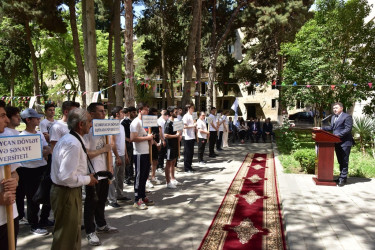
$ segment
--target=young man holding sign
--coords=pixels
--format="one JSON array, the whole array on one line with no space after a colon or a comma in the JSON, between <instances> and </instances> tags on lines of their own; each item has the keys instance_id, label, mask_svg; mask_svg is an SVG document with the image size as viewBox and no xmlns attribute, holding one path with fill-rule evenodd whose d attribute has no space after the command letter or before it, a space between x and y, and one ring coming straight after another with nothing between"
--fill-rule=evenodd
<instances>
[{"instance_id":1,"label":"young man holding sign","mask_svg":"<svg viewBox=\"0 0 375 250\"><path fill-rule=\"evenodd\" d=\"M106 221L104 211L109 189L109 182L107 177L98 177L98 183L94 186L86 186L86 197L84 207L84 221L87 238L90 245L101 245L100 241L95 232L102 233L107 233L118 232L117 228L109 226ZM95 172L104 171L109 171L113 174L112 160L107 162L108 152L111 152L111 145L107 144L105 136L94 136L93 128L91 128L88 134L84 136L87 146L88 155L93 165ZM103 103L91 103L87 109L93 119L104 119L106 114Z\"/></svg>"},{"instance_id":2,"label":"young man holding sign","mask_svg":"<svg viewBox=\"0 0 375 250\"><path fill-rule=\"evenodd\" d=\"M133 157L135 169L135 179L134 186L135 200L134 207L143 210L147 209L147 205L154 205L153 201L147 198L145 194L146 184L149 175L150 169L150 162L149 141L153 140L153 135L147 133L143 126L142 121L142 116L147 115L149 111L149 107L143 103L139 103L137 106L138 115L132 122L130 126L130 139L133 143Z\"/></svg>"},{"instance_id":3,"label":"young man holding sign","mask_svg":"<svg viewBox=\"0 0 375 250\"><path fill-rule=\"evenodd\" d=\"M0 166L0 181L1 185L0 192L0 249L8 249L8 236L7 223L7 219L6 206L12 205L13 210L14 226L14 236L16 241L18 230L18 218L17 208L15 203L16 197L16 188L18 184L18 176L16 171L16 168L20 166L20 164L11 164L11 177L5 181L4 166ZM9 120L6 114L4 101L0 100L0 136L8 136L11 134L4 134L4 130L9 122Z\"/></svg>"},{"instance_id":4,"label":"young man holding sign","mask_svg":"<svg viewBox=\"0 0 375 250\"><path fill-rule=\"evenodd\" d=\"M165 123L164 134L167 144L167 160L165 169L165 173L167 188L176 189L178 184L180 184L174 177L175 162L178 156L178 146L181 136L179 131L174 128L174 122L177 118L178 110L173 106L169 106L167 111L169 118Z\"/></svg>"},{"instance_id":5,"label":"young man holding sign","mask_svg":"<svg viewBox=\"0 0 375 250\"><path fill-rule=\"evenodd\" d=\"M196 127L196 123L193 119L192 114L194 111L194 104L190 104L186 105L186 113L183 118L184 128L184 132L183 134L185 139L184 146L184 168L185 172L187 172L191 173L195 171L192 167L192 163L194 152L194 146L196 139L196 132L195 134Z\"/></svg>"}]
</instances>

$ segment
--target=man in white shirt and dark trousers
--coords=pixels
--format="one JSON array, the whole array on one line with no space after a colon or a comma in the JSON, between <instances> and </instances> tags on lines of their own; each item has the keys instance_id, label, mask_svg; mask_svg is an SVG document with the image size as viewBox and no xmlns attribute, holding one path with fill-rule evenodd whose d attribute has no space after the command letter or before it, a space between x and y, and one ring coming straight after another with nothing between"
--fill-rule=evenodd
<instances>
[{"instance_id":1,"label":"man in white shirt and dark trousers","mask_svg":"<svg viewBox=\"0 0 375 250\"><path fill-rule=\"evenodd\" d=\"M150 170L150 161L149 144L153 139L153 135L147 133L142 124L142 115L148 115L149 110L148 106L142 103L138 103L137 107L138 115L132 122L130 126L130 138L133 143L134 150L133 153L133 158L135 169L135 175L134 190L135 200L134 207L144 211L148 206L154 205L154 202L147 197L145 193L146 185Z\"/></svg>"},{"instance_id":2,"label":"man in white shirt and dark trousers","mask_svg":"<svg viewBox=\"0 0 375 250\"><path fill-rule=\"evenodd\" d=\"M51 249L55 250L59 249L81 249L81 232L82 210L82 186L87 185L92 186L98 183L93 173L88 176L88 163L87 154L84 149L85 143L83 136L88 133L91 126L91 117L86 110L80 108L71 111L68 117L67 124L71 132L61 138L55 146L51 169L51 179L53 183L51 189L51 204L55 218L55 223L53 235L53 240Z\"/></svg>"},{"instance_id":3,"label":"man in white shirt and dark trousers","mask_svg":"<svg viewBox=\"0 0 375 250\"><path fill-rule=\"evenodd\" d=\"M211 120L209 124L210 139L209 140L209 157L215 158L218 155L216 154L215 154L214 150L217 139L218 124L216 116L216 108L214 107L212 107L210 112L209 119Z\"/></svg>"},{"instance_id":4,"label":"man in white shirt and dark trousers","mask_svg":"<svg viewBox=\"0 0 375 250\"><path fill-rule=\"evenodd\" d=\"M192 163L194 151L194 144L196 140L196 132L195 134L196 126L196 122L194 122L192 114L194 111L194 104L190 104L186 105L186 113L183 117L184 131L183 133L184 137L184 168L185 172L194 172L194 170L192 167Z\"/></svg>"},{"instance_id":5,"label":"man in white shirt and dark trousers","mask_svg":"<svg viewBox=\"0 0 375 250\"><path fill-rule=\"evenodd\" d=\"M41 224L47 224L49 215L51 208L49 204L43 206L40 216L40 221L38 221L39 204L33 201L33 197L39 186L42 177L47 168L47 163L46 158L52 152L42 133L40 131L36 131L36 127L39 125L42 115L38 114L34 109L27 108L21 113L21 117L27 128L19 134L22 135L33 135L38 134L40 135L43 149L43 159L41 160L26 162L21 163L22 167L17 170L19 177L19 187L17 190L17 204L20 211L24 209L23 206L24 202L23 201L25 194L27 199L27 218L31 228L31 233L38 235L47 235L48 231L43 228Z\"/></svg>"},{"instance_id":6,"label":"man in white shirt and dark trousers","mask_svg":"<svg viewBox=\"0 0 375 250\"><path fill-rule=\"evenodd\" d=\"M165 124L168 119L168 114L166 109L162 109L161 111L161 115L158 119L157 122L159 127L159 131L161 142L161 147L158 154L158 159L157 172L163 171L164 167L164 160L166 155L167 149L166 141L164 135L164 128Z\"/></svg>"},{"instance_id":7,"label":"man in white shirt and dark trousers","mask_svg":"<svg viewBox=\"0 0 375 250\"><path fill-rule=\"evenodd\" d=\"M216 147L217 151L222 151L222 145L223 135L224 127L223 122L224 124L224 118L221 110L219 110L219 113L222 115L218 118L218 126L219 126L217 142L216 143Z\"/></svg>"},{"instance_id":8,"label":"man in white shirt and dark trousers","mask_svg":"<svg viewBox=\"0 0 375 250\"><path fill-rule=\"evenodd\" d=\"M210 134L207 130L207 126L205 118L205 112L201 111L200 114L200 116L197 122L198 136L199 141L198 144L198 158L199 164L204 165L205 165L205 163L203 157L205 149L206 143L207 143L207 139L210 135Z\"/></svg>"},{"instance_id":9,"label":"man in white shirt and dark trousers","mask_svg":"<svg viewBox=\"0 0 375 250\"><path fill-rule=\"evenodd\" d=\"M108 194L109 186L109 180L105 177L98 177L98 183L94 186L86 186L86 196L84 206L84 221L87 238L90 245L100 245L101 243L95 232L102 233L109 233L118 232L117 228L109 226L106 221L104 212ZM91 128L88 134L84 135L87 145L87 151L95 172L104 171L109 171L113 174L112 161L108 162L107 152L111 152L111 147L108 143L107 145L105 136L93 136L93 128ZM92 103L86 108L93 119L105 119L105 111L103 103Z\"/></svg>"},{"instance_id":10,"label":"man in white shirt and dark trousers","mask_svg":"<svg viewBox=\"0 0 375 250\"><path fill-rule=\"evenodd\" d=\"M114 177L115 177L114 181L110 184L109 189L109 196L108 194L109 205L115 208L119 208L121 206L117 202L117 200L122 201L131 201L131 199L125 196L123 190L124 181L125 173L125 164L128 163L128 160L126 152L125 135L125 131L123 126L120 126L120 134L111 136L112 153L113 159ZM114 119L121 120L124 118L123 108L121 106L117 106L112 109L111 114L114 118Z\"/></svg>"}]
</instances>

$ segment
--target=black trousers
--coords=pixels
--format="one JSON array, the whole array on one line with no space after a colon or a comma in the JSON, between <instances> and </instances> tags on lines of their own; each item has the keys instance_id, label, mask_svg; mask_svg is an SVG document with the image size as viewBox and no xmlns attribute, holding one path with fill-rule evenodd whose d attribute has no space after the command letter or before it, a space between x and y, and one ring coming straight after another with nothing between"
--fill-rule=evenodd
<instances>
[{"instance_id":1,"label":"black trousers","mask_svg":"<svg viewBox=\"0 0 375 250\"><path fill-rule=\"evenodd\" d=\"M340 168L340 178L345 179L347 178L348 173L349 155L350 157L351 146L342 146L339 144L335 144L335 150L337 158Z\"/></svg>"},{"instance_id":2,"label":"black trousers","mask_svg":"<svg viewBox=\"0 0 375 250\"><path fill-rule=\"evenodd\" d=\"M136 203L139 199L142 199L146 197L146 192L145 194L146 188L146 183L149 175L150 169L150 155L148 154L143 154L141 155L134 155L135 176L134 187L135 199Z\"/></svg>"},{"instance_id":3,"label":"black trousers","mask_svg":"<svg viewBox=\"0 0 375 250\"><path fill-rule=\"evenodd\" d=\"M266 142L267 136L267 135L264 131L262 134L262 138L264 142ZM270 139L271 141L274 140L274 135L275 137L274 132L270 132L269 136L270 134Z\"/></svg>"},{"instance_id":4,"label":"black trousers","mask_svg":"<svg viewBox=\"0 0 375 250\"><path fill-rule=\"evenodd\" d=\"M166 156L167 148L167 147L162 144L160 150L158 152L158 161L157 168L164 168L164 160Z\"/></svg>"},{"instance_id":5,"label":"black trousers","mask_svg":"<svg viewBox=\"0 0 375 250\"><path fill-rule=\"evenodd\" d=\"M250 138L253 143L255 141L258 142L261 135L260 131L256 131L256 133L250 132Z\"/></svg>"},{"instance_id":6,"label":"black trousers","mask_svg":"<svg viewBox=\"0 0 375 250\"><path fill-rule=\"evenodd\" d=\"M201 162L203 161L203 157L205 149L207 143L207 139L199 138L198 147L198 161Z\"/></svg>"},{"instance_id":7,"label":"black trousers","mask_svg":"<svg viewBox=\"0 0 375 250\"><path fill-rule=\"evenodd\" d=\"M35 168L29 168L21 167L16 170L19 176L19 180L18 185L16 191L16 199L17 209L19 214L18 218L22 218L25 216L24 207L24 198L26 195L27 203L27 218L31 228L37 228L39 224L38 215L40 209L39 207L40 203L35 203L32 199L38 188L42 177L48 165ZM43 205L40 216L40 221L45 221L48 219L51 208L51 205Z\"/></svg>"},{"instance_id":8,"label":"black trousers","mask_svg":"<svg viewBox=\"0 0 375 250\"><path fill-rule=\"evenodd\" d=\"M216 147L219 151L222 147L222 141L223 135L223 131L219 131L218 134L219 132L217 141L216 146Z\"/></svg>"},{"instance_id":9,"label":"black trousers","mask_svg":"<svg viewBox=\"0 0 375 250\"><path fill-rule=\"evenodd\" d=\"M210 156L214 156L215 154L214 149L217 139L217 131L210 131L209 146L209 154Z\"/></svg>"},{"instance_id":10,"label":"black trousers","mask_svg":"<svg viewBox=\"0 0 375 250\"><path fill-rule=\"evenodd\" d=\"M184 143L184 170L187 171L192 170L192 163L194 152L194 147L195 139L190 139L192 140L185 140Z\"/></svg>"},{"instance_id":11,"label":"black trousers","mask_svg":"<svg viewBox=\"0 0 375 250\"><path fill-rule=\"evenodd\" d=\"M125 179L132 179L134 177L133 160L133 147L132 143L126 142L126 147L128 155L129 162L125 167Z\"/></svg>"},{"instance_id":12,"label":"black trousers","mask_svg":"<svg viewBox=\"0 0 375 250\"><path fill-rule=\"evenodd\" d=\"M95 226L100 227L107 225L105 218L104 212L105 208L105 204L107 200L109 185L108 179L102 179L94 186L85 186L86 194L84 205L84 222L86 234L91 234L89 233L95 232Z\"/></svg>"},{"instance_id":13,"label":"black trousers","mask_svg":"<svg viewBox=\"0 0 375 250\"><path fill-rule=\"evenodd\" d=\"M5 224L0 226L0 249L8 250L8 235L7 224ZM14 230L15 242L17 246L17 237L19 229L19 223L18 218L15 218L14 221Z\"/></svg>"}]
</instances>

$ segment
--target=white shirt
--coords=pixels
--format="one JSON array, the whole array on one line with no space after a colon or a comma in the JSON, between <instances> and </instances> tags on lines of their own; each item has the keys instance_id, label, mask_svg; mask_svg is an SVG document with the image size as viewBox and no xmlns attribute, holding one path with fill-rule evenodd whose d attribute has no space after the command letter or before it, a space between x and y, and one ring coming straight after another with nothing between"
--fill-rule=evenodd
<instances>
[{"instance_id":1,"label":"white shirt","mask_svg":"<svg viewBox=\"0 0 375 250\"><path fill-rule=\"evenodd\" d=\"M220 119L219 117L219 124L220 122L219 131L223 132L221 131L224 131L224 126L222 122L223 122L225 118L224 117L223 115Z\"/></svg>"},{"instance_id":2,"label":"white shirt","mask_svg":"<svg viewBox=\"0 0 375 250\"><path fill-rule=\"evenodd\" d=\"M133 133L138 133L138 137L143 137L147 136L147 132L145 130L142 126L142 122L137 116L132 122L130 125L130 132ZM149 145L148 141L142 141L140 142L133 142L133 153L134 155L149 154Z\"/></svg>"},{"instance_id":3,"label":"white shirt","mask_svg":"<svg viewBox=\"0 0 375 250\"><path fill-rule=\"evenodd\" d=\"M198 137L198 138L207 139L207 134L199 132L201 131L199 130L206 131L207 131L206 121L203 121L200 119L197 120Z\"/></svg>"},{"instance_id":4,"label":"white shirt","mask_svg":"<svg viewBox=\"0 0 375 250\"><path fill-rule=\"evenodd\" d=\"M24 162L21 163L22 167L29 168L36 168L47 165L47 161L43 158L40 160ZM45 139L44 135L39 131L38 130L36 134L25 131L23 131L18 135L34 135L38 134L41 136L41 140L42 148L45 146L48 146L48 144L46 140Z\"/></svg>"},{"instance_id":5,"label":"white shirt","mask_svg":"<svg viewBox=\"0 0 375 250\"><path fill-rule=\"evenodd\" d=\"M19 135L20 135L20 132L18 130L9 128L7 127L5 127L4 130L3 134L0 135L4 136Z\"/></svg>"},{"instance_id":6,"label":"white shirt","mask_svg":"<svg viewBox=\"0 0 375 250\"><path fill-rule=\"evenodd\" d=\"M52 157L51 176L52 182L58 185L67 186L72 188L90 184L90 176L88 176L87 154L83 151L81 143L72 134L67 134L60 139L55 146ZM84 144L85 143L84 139L79 135Z\"/></svg>"},{"instance_id":7,"label":"white shirt","mask_svg":"<svg viewBox=\"0 0 375 250\"><path fill-rule=\"evenodd\" d=\"M58 121L54 120L52 122L47 119L45 119L41 121L39 125L40 131L43 133L48 133L49 135L49 132L51 128L51 127Z\"/></svg>"},{"instance_id":8,"label":"white shirt","mask_svg":"<svg viewBox=\"0 0 375 250\"><path fill-rule=\"evenodd\" d=\"M193 126L192 128L188 128L184 129L183 134L183 135L185 138L185 140L192 140L196 138L195 135L195 129ZM183 120L184 125L189 126L190 126L194 125L194 121L192 116L189 112L184 115Z\"/></svg>"},{"instance_id":9,"label":"white shirt","mask_svg":"<svg viewBox=\"0 0 375 250\"><path fill-rule=\"evenodd\" d=\"M210 119L211 117L212 123L209 124L209 131L217 131L212 125L213 123L216 127L217 125L217 119L215 115L210 114L209 117Z\"/></svg>"},{"instance_id":10,"label":"white shirt","mask_svg":"<svg viewBox=\"0 0 375 250\"><path fill-rule=\"evenodd\" d=\"M87 149L89 151L99 150L103 148L106 143L106 139L105 136L94 136L93 133L93 129L91 126L89 133L83 136L86 141ZM107 171L107 158L109 153L105 152L101 154L100 154L95 157L90 159L93 165L95 172L103 171ZM99 177L98 180L104 179L107 177Z\"/></svg>"},{"instance_id":11,"label":"white shirt","mask_svg":"<svg viewBox=\"0 0 375 250\"><path fill-rule=\"evenodd\" d=\"M181 121L182 120L182 116L181 115L177 115L177 117L175 118L177 121Z\"/></svg>"},{"instance_id":12,"label":"white shirt","mask_svg":"<svg viewBox=\"0 0 375 250\"><path fill-rule=\"evenodd\" d=\"M165 139L164 134L164 126L166 122L167 121L163 118L163 114L162 116L158 118L157 123L160 128L161 126L161 138Z\"/></svg>"},{"instance_id":13,"label":"white shirt","mask_svg":"<svg viewBox=\"0 0 375 250\"><path fill-rule=\"evenodd\" d=\"M120 134L116 135L115 136L115 143L117 150L118 155L121 156L125 156L126 145L125 142L125 131L123 126L121 124L120 129ZM113 152L112 154L114 156L115 156ZM121 120L120 124L122 122Z\"/></svg>"},{"instance_id":14,"label":"white shirt","mask_svg":"<svg viewBox=\"0 0 375 250\"><path fill-rule=\"evenodd\" d=\"M50 129L50 133L49 131L50 137L50 141L57 141L65 135L69 133L69 130L66 122L61 121L63 120L58 120Z\"/></svg>"},{"instance_id":15,"label":"white shirt","mask_svg":"<svg viewBox=\"0 0 375 250\"><path fill-rule=\"evenodd\" d=\"M6 206L0 205L0 226L5 224L7 223ZM9 136L16 135L14 131L15 131L19 134L20 133L16 130L8 128L5 128L3 133L0 133L0 137L3 136ZM5 170L4 166L0 166L0 182L5 178L5 174L4 170ZM19 217L18 216L18 212L17 207L15 202L13 205L13 218ZM21 165L20 163L10 164L11 168L11 172L15 171ZM2 185L0 185L0 192L3 192L2 187Z\"/></svg>"}]
</instances>

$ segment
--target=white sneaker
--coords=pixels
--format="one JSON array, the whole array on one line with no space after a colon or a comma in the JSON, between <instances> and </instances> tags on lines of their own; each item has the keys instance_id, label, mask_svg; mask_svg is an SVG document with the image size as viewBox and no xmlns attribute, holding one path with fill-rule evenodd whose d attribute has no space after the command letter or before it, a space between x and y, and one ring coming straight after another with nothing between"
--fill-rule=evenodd
<instances>
[{"instance_id":1,"label":"white sneaker","mask_svg":"<svg viewBox=\"0 0 375 250\"><path fill-rule=\"evenodd\" d=\"M96 246L101 245L101 243L95 232L91 232L93 233L88 234L86 237L88 241L89 245Z\"/></svg>"},{"instance_id":2,"label":"white sneaker","mask_svg":"<svg viewBox=\"0 0 375 250\"><path fill-rule=\"evenodd\" d=\"M154 185L149 181L151 180L147 180L146 185L147 188L154 188Z\"/></svg>"},{"instance_id":3,"label":"white sneaker","mask_svg":"<svg viewBox=\"0 0 375 250\"><path fill-rule=\"evenodd\" d=\"M107 224L108 225L106 225L102 227L97 227L96 232L99 233L113 233L118 232L118 229Z\"/></svg>"},{"instance_id":4,"label":"white sneaker","mask_svg":"<svg viewBox=\"0 0 375 250\"><path fill-rule=\"evenodd\" d=\"M151 179L151 183L154 183L155 185L159 185L163 183L159 180L158 179L156 176L154 179Z\"/></svg>"},{"instance_id":5,"label":"white sneaker","mask_svg":"<svg viewBox=\"0 0 375 250\"><path fill-rule=\"evenodd\" d=\"M170 183L172 183L176 186L180 186L183 184L179 182L175 179L170 181L172 182Z\"/></svg>"},{"instance_id":6,"label":"white sneaker","mask_svg":"<svg viewBox=\"0 0 375 250\"><path fill-rule=\"evenodd\" d=\"M169 183L167 183L167 188L170 189L176 189L177 187L171 182Z\"/></svg>"},{"instance_id":7,"label":"white sneaker","mask_svg":"<svg viewBox=\"0 0 375 250\"><path fill-rule=\"evenodd\" d=\"M161 174L165 172L164 171L162 168L158 168L156 171L156 172Z\"/></svg>"},{"instance_id":8,"label":"white sneaker","mask_svg":"<svg viewBox=\"0 0 375 250\"><path fill-rule=\"evenodd\" d=\"M30 232L35 235L41 236L48 235L49 233L46 229L40 228L31 228Z\"/></svg>"}]
</instances>

